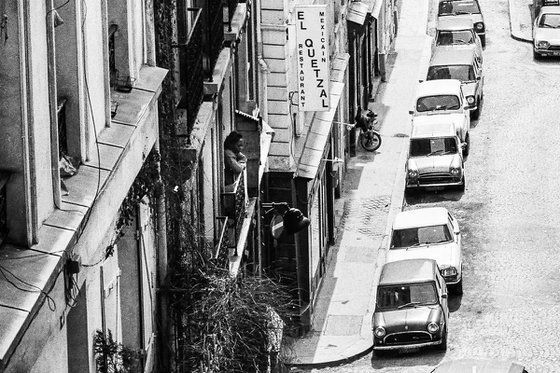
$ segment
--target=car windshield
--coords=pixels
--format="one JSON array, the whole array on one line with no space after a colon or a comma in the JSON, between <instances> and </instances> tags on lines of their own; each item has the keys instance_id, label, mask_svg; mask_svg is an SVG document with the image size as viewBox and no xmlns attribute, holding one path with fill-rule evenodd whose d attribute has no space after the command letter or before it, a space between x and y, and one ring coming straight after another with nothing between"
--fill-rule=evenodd
<instances>
[{"instance_id":1,"label":"car windshield","mask_svg":"<svg viewBox=\"0 0 560 373\"><path fill-rule=\"evenodd\" d=\"M456 139L452 137L446 137L442 138L423 138L411 139L410 144L410 148L409 155L412 157L417 157L434 155L453 154L457 153L458 149Z\"/></svg>"},{"instance_id":2,"label":"car windshield","mask_svg":"<svg viewBox=\"0 0 560 373\"><path fill-rule=\"evenodd\" d=\"M475 80L474 70L472 65L448 65L446 66L432 66L428 69L427 80L450 79L456 79L462 82L466 82Z\"/></svg>"},{"instance_id":3,"label":"car windshield","mask_svg":"<svg viewBox=\"0 0 560 373\"><path fill-rule=\"evenodd\" d=\"M481 13L477 1L467 0L445 0L440 2L438 12L438 16L446 15L469 14L477 14Z\"/></svg>"},{"instance_id":4,"label":"car windshield","mask_svg":"<svg viewBox=\"0 0 560 373\"><path fill-rule=\"evenodd\" d=\"M450 242L452 241L452 236L447 225L438 225L395 230L393 232L390 249L405 248L422 245Z\"/></svg>"},{"instance_id":5,"label":"car windshield","mask_svg":"<svg viewBox=\"0 0 560 373\"><path fill-rule=\"evenodd\" d=\"M538 25L538 27L543 28L560 28L560 14L543 14L540 19Z\"/></svg>"},{"instance_id":6,"label":"car windshield","mask_svg":"<svg viewBox=\"0 0 560 373\"><path fill-rule=\"evenodd\" d=\"M422 97L417 100L416 109L419 112L423 112L437 110L457 110L461 108L459 97L455 95L436 95L432 96L428 96Z\"/></svg>"},{"instance_id":7,"label":"car windshield","mask_svg":"<svg viewBox=\"0 0 560 373\"><path fill-rule=\"evenodd\" d=\"M378 308L385 310L393 310L410 306L436 304L437 300L436 292L433 283L420 283L416 284L395 285L387 286L381 286L378 288L376 301Z\"/></svg>"},{"instance_id":8,"label":"car windshield","mask_svg":"<svg viewBox=\"0 0 560 373\"><path fill-rule=\"evenodd\" d=\"M473 36L472 31L468 30L453 31L439 30L436 36L436 46L455 45L461 45L472 44L476 41Z\"/></svg>"}]
</instances>

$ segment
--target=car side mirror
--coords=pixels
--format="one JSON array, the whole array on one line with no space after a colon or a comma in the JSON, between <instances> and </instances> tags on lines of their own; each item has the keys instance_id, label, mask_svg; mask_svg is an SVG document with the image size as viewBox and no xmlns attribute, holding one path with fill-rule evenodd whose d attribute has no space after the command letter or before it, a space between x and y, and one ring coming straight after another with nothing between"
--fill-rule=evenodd
<instances>
[{"instance_id":1,"label":"car side mirror","mask_svg":"<svg viewBox=\"0 0 560 373\"><path fill-rule=\"evenodd\" d=\"M475 78L477 79L475 80L480 81L481 80L481 76L479 76Z\"/></svg>"},{"instance_id":2,"label":"car side mirror","mask_svg":"<svg viewBox=\"0 0 560 373\"><path fill-rule=\"evenodd\" d=\"M461 148L464 149L467 147L467 143L466 142L462 142L464 143L461 143Z\"/></svg>"},{"instance_id":3,"label":"car side mirror","mask_svg":"<svg viewBox=\"0 0 560 373\"><path fill-rule=\"evenodd\" d=\"M409 112L408 113L412 115L414 112L413 110L409 110Z\"/></svg>"},{"instance_id":4,"label":"car side mirror","mask_svg":"<svg viewBox=\"0 0 560 373\"><path fill-rule=\"evenodd\" d=\"M444 293L441 295L442 299L447 299L447 293Z\"/></svg>"},{"instance_id":5,"label":"car side mirror","mask_svg":"<svg viewBox=\"0 0 560 373\"><path fill-rule=\"evenodd\" d=\"M419 83L422 83L424 80L423 79L419 79Z\"/></svg>"},{"instance_id":6,"label":"car side mirror","mask_svg":"<svg viewBox=\"0 0 560 373\"><path fill-rule=\"evenodd\" d=\"M462 232L459 231L461 230L457 228L457 229L454 230L454 232L457 236L458 235Z\"/></svg>"}]
</instances>

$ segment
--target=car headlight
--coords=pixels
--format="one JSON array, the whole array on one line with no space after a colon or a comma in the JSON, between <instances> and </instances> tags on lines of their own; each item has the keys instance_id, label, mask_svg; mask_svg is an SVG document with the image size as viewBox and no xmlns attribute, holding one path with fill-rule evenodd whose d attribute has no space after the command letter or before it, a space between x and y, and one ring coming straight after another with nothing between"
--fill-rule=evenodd
<instances>
[{"instance_id":1,"label":"car headlight","mask_svg":"<svg viewBox=\"0 0 560 373\"><path fill-rule=\"evenodd\" d=\"M418 170L414 169L409 169L408 172L408 177L412 179L413 179L418 177Z\"/></svg>"},{"instance_id":2,"label":"car headlight","mask_svg":"<svg viewBox=\"0 0 560 373\"><path fill-rule=\"evenodd\" d=\"M461 169L458 167L451 167L450 170L451 175L455 176L459 176L461 172Z\"/></svg>"},{"instance_id":3,"label":"car headlight","mask_svg":"<svg viewBox=\"0 0 560 373\"><path fill-rule=\"evenodd\" d=\"M467 96L467 98L466 98L469 105L473 105L475 103L475 99L474 96Z\"/></svg>"},{"instance_id":4,"label":"car headlight","mask_svg":"<svg viewBox=\"0 0 560 373\"><path fill-rule=\"evenodd\" d=\"M537 48L546 49L548 49L550 47L550 43L547 41L537 41L536 46L537 44Z\"/></svg>"},{"instance_id":5,"label":"car headlight","mask_svg":"<svg viewBox=\"0 0 560 373\"><path fill-rule=\"evenodd\" d=\"M429 333L433 334L437 333L439 329L439 325L438 324L434 322L430 322L427 326L427 329Z\"/></svg>"},{"instance_id":6,"label":"car headlight","mask_svg":"<svg viewBox=\"0 0 560 373\"><path fill-rule=\"evenodd\" d=\"M379 326L375 328L374 333L377 338L382 338L386 335L386 331L384 327L380 326Z\"/></svg>"},{"instance_id":7,"label":"car headlight","mask_svg":"<svg viewBox=\"0 0 560 373\"><path fill-rule=\"evenodd\" d=\"M456 268L454 267L449 267L441 270L441 275L445 277L456 276L457 274L458 273Z\"/></svg>"},{"instance_id":8,"label":"car headlight","mask_svg":"<svg viewBox=\"0 0 560 373\"><path fill-rule=\"evenodd\" d=\"M474 24L474 27L476 31L483 31L485 27L484 28L484 23L482 22L478 22Z\"/></svg>"}]
</instances>

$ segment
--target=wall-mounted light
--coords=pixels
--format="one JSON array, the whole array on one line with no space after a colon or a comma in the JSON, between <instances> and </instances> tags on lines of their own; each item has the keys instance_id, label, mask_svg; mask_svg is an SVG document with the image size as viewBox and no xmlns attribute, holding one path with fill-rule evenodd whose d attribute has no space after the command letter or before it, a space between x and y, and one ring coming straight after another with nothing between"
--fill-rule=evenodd
<instances>
[{"instance_id":1,"label":"wall-mounted light","mask_svg":"<svg viewBox=\"0 0 560 373\"><path fill-rule=\"evenodd\" d=\"M290 208L286 202L279 202L277 203L274 202L270 203L262 203L261 207L269 210L265 212L265 215L272 211L276 212L279 219L275 220L273 217L273 222L271 225L271 232L274 238L278 238L284 230L288 234L294 234L306 228L310 225L310 219L303 215L303 213L298 209L294 208ZM280 220L282 223L280 226Z\"/></svg>"}]
</instances>

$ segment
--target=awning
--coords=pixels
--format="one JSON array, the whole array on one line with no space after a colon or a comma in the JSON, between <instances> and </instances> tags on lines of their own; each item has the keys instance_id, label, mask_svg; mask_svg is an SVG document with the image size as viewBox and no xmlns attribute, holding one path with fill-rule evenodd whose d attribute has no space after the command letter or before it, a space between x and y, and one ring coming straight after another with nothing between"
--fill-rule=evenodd
<instances>
[{"instance_id":1,"label":"awning","mask_svg":"<svg viewBox=\"0 0 560 373\"><path fill-rule=\"evenodd\" d=\"M363 25L369 11L369 6L367 3L359 2L351 2L348 6L347 13L347 17L346 15L347 20L355 23L361 25Z\"/></svg>"},{"instance_id":2,"label":"awning","mask_svg":"<svg viewBox=\"0 0 560 373\"><path fill-rule=\"evenodd\" d=\"M330 95L329 110L322 112L316 112L311 121L303 150L301 154L295 176L311 179L315 178L323 157L323 155L332 126L332 123L342 94L345 86L344 78L349 59L349 54L345 53L337 56L333 61L330 73L330 78L329 85Z\"/></svg>"}]
</instances>

